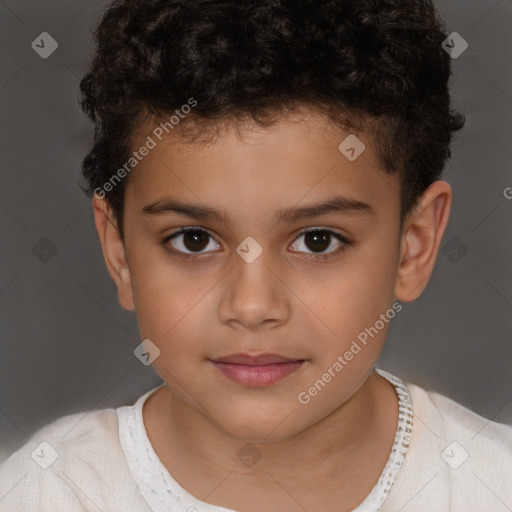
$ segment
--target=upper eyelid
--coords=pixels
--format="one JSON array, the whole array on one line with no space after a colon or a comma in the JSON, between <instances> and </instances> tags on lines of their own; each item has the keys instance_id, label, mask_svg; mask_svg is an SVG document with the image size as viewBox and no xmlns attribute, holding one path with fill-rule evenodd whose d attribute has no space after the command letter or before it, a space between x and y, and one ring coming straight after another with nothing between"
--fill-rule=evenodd
<instances>
[{"instance_id":1,"label":"upper eyelid","mask_svg":"<svg viewBox=\"0 0 512 512\"><path fill-rule=\"evenodd\" d=\"M312 231L323 231L331 233L338 235L343 238L348 240L348 237L338 232L333 229L324 227L318 227L314 226L307 228L303 228L298 232L296 236Z\"/></svg>"},{"instance_id":2,"label":"upper eyelid","mask_svg":"<svg viewBox=\"0 0 512 512\"><path fill-rule=\"evenodd\" d=\"M207 233L215 239L214 235L207 229L202 227L188 226L181 228L167 236L168 239L176 235L185 233L189 231L203 231ZM318 226L311 226L313 227L301 228L299 231L295 236L296 236L312 231L322 231L331 232L339 235L345 238L347 238L346 236L338 232L331 228L324 227Z\"/></svg>"}]
</instances>

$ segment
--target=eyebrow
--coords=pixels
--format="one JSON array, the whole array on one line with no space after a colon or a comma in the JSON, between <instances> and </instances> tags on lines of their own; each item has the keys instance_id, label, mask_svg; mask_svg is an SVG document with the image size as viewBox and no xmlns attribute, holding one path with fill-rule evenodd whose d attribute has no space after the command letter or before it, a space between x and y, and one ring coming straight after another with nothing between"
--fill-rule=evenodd
<instances>
[{"instance_id":1,"label":"eyebrow","mask_svg":"<svg viewBox=\"0 0 512 512\"><path fill-rule=\"evenodd\" d=\"M325 201L318 203L297 207L291 207L278 210L274 216L274 222L278 223L289 222L289 223L306 218L329 214L355 215L362 214L374 214L373 208L367 203L341 196L335 196ZM199 220L214 220L229 223L228 217L224 211L220 212L206 206L196 205L171 199L169 198L149 204L142 209L144 214L157 216L168 213L175 213Z\"/></svg>"}]
</instances>

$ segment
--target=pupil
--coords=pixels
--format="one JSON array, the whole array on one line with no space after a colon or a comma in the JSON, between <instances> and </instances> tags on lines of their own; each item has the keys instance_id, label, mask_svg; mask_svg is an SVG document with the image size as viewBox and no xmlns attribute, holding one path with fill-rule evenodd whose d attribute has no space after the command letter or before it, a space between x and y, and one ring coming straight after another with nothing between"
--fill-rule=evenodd
<instances>
[{"instance_id":1,"label":"pupil","mask_svg":"<svg viewBox=\"0 0 512 512\"><path fill-rule=\"evenodd\" d=\"M206 233L202 231L197 230L195 231L188 231L184 233L184 237L183 241L188 250L195 251L193 250L202 251L207 244L207 238ZM187 243L188 240L192 240L192 243Z\"/></svg>"},{"instance_id":2,"label":"pupil","mask_svg":"<svg viewBox=\"0 0 512 512\"><path fill-rule=\"evenodd\" d=\"M330 234L324 231L310 231L312 232L306 233L305 242L309 250L317 250L322 251L328 248L330 240ZM312 241L312 244L308 243L308 241Z\"/></svg>"}]
</instances>

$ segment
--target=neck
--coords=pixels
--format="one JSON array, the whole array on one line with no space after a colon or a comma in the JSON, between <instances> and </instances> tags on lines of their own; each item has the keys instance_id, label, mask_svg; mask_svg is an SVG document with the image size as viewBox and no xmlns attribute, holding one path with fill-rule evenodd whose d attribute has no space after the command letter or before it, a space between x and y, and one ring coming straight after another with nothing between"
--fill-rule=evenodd
<instances>
[{"instance_id":1,"label":"neck","mask_svg":"<svg viewBox=\"0 0 512 512\"><path fill-rule=\"evenodd\" d=\"M356 507L377 481L390 453L398 420L397 398L393 386L384 378L373 372L351 398L322 420L296 435L283 441L250 443L230 436L209 419L164 387L147 400L144 409L144 419L150 440L157 454L170 473L183 487L200 499L211 494L223 476L229 475L230 486L250 485L252 489L271 492L278 480L288 489L336 491L344 494L360 494L353 499ZM239 457L245 455L253 458L256 463L243 465Z\"/></svg>"}]
</instances>

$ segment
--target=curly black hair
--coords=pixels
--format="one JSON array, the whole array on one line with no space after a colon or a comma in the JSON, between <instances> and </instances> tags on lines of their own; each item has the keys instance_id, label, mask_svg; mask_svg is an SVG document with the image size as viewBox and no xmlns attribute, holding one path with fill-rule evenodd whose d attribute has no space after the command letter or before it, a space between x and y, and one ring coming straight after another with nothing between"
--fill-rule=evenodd
<instances>
[{"instance_id":1,"label":"curly black hair","mask_svg":"<svg viewBox=\"0 0 512 512\"><path fill-rule=\"evenodd\" d=\"M282 114L306 107L315 109L343 128L362 131L371 135L377 155L388 173L398 173L401 185L401 222L416 205L420 195L440 176L450 152L451 135L464 126L464 116L451 109L449 93L450 57L441 46L448 35L432 0L114 0L106 10L95 32L96 51L90 68L81 81L81 107L95 124L94 146L82 162L82 172L90 187L85 191L90 197L130 158L132 138L139 122L149 115L162 120L194 98L197 106L179 125L179 131L190 140L217 132L224 123L253 121L268 127ZM114 214L123 241L124 192L128 179L124 179L105 195Z\"/></svg>"}]
</instances>

